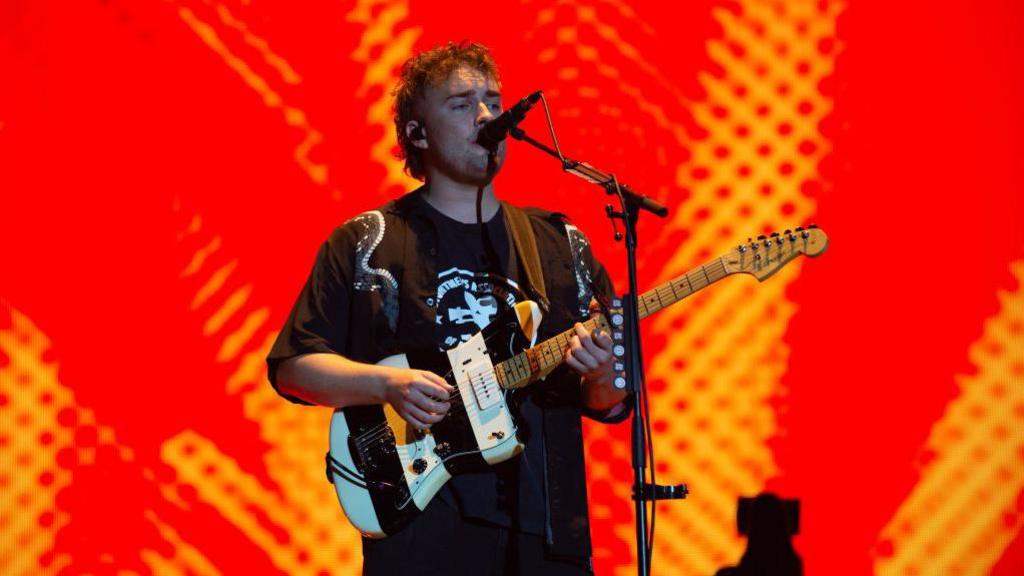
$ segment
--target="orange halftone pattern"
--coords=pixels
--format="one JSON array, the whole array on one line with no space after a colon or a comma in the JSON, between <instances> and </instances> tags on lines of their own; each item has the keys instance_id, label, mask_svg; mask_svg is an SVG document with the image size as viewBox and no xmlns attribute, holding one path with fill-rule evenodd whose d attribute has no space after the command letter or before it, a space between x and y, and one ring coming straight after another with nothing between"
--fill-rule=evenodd
<instances>
[{"instance_id":1,"label":"orange halftone pattern","mask_svg":"<svg viewBox=\"0 0 1024 576\"><path fill-rule=\"evenodd\" d=\"M264 357L301 278L288 264L311 258L310 247L361 202L375 203L412 185L395 158L389 94L399 63L416 48L469 33L495 48L499 61L526 68L524 84L545 89L567 150L594 157L601 167L625 167L621 175L652 195L670 206L674 215L641 263L648 287L707 260L749 237L818 219L836 243L821 267L794 263L764 284L732 278L646 322L660 483L689 482L690 500L660 504L655 573L707 575L736 560L743 545L734 528L736 498L772 486L804 501L806 519L801 551L808 564L851 560L845 571L887 574L1017 574L1024 537L1024 396L1024 261L987 249L977 257L1003 271L1011 260L1018 287L1000 295L1003 305L929 332L931 313L904 319L890 312L949 304L938 295L888 289L925 281L916 274L890 276L871 303L913 297L838 324L835 313L869 294L843 276L893 247L891 237L848 233L893 208L949 225L933 212L938 194L1006 207L1017 185L990 191L970 178L970 188L902 187L879 178L877 191L861 200L848 197L843 171L868 169L837 139L838 165L818 167L833 145L818 131L824 119L828 137L899 99L897 90L878 91L869 113L841 109L834 117L827 82L839 50L835 22L848 3L727 0L654 6L616 0L520 1L496 17L399 0L310 3L274 12L273 3L173 0L164 3L86 2L61 12L21 3L0 35L0 69L15 61L13 91L0 92L3 186L10 194L1 289L22 312L0 300L0 574L152 573L156 574L359 573L360 545L323 473L330 409L293 406L277 396L266 382ZM840 403L859 393L845 363L864 361L857 345L880 325L913 321L921 340L895 346L913 373L935 366L932 347L947 337L967 336L950 355L960 359L982 319L991 316L969 354L975 370L958 369L960 393L937 423L938 408L901 413L885 437L914 450L932 427L915 477L887 471L876 485L892 498L858 499L847 516L824 514L849 498L816 470L877 469L879 456L904 465L907 453L873 441L859 454L847 455L843 436L818 428L826 418L852 424L851 443L889 398L871 398L852 409ZM624 427L586 426L597 573L634 574L632 511ZM934 378L908 382L877 361L865 374L914 398L935 400ZM911 5L915 25L900 24L898 54L913 44L921 55L936 45ZM1013 50L970 50L970 25L951 16L957 55L966 62ZM987 67L967 67L971 75L951 76L982 96L964 101L986 108L1000 103L977 84ZM844 32L854 64L875 44L875 17L865 32ZM985 140L966 136L944 114L958 106L926 108L930 116L975 150L987 152ZM851 139L874 148L902 129L894 122ZM821 341L852 353L815 360L802 348ZM984 236L987 217L955 222L964 237ZM816 329L797 335L789 293ZM681 31L712 4L715 26ZM951 153L941 177L977 166ZM930 175L933 165L903 159L899 171ZM823 541L847 542L857 557L832 554ZM970 251L955 243L942 253L961 264ZM581 224L601 251L605 230ZM829 377L836 394L806 396ZM962 282L988 287L977 266ZM921 97L949 103L939 87ZM530 133L546 135L539 110ZM677 48L690 37L700 56ZM342 195L339 178L359 182ZM181 201L201 212L182 216Z\"/></svg>"},{"instance_id":2,"label":"orange halftone pattern","mask_svg":"<svg viewBox=\"0 0 1024 576\"><path fill-rule=\"evenodd\" d=\"M0 329L0 357L8 361L0 370L0 493L0 571L4 574L57 574L74 562L71 555L54 547L56 534L71 521L70 515L57 504L59 494L73 483L73 471L76 467L95 465L99 448L111 448L122 461L134 460L131 448L119 445L110 427L98 425L92 411L78 406L73 392L57 380L57 362L46 358L51 346L50 339L27 317L4 301L0 301L0 318L9 317L10 325Z\"/></svg>"},{"instance_id":3,"label":"orange halftone pattern","mask_svg":"<svg viewBox=\"0 0 1024 576\"><path fill-rule=\"evenodd\" d=\"M999 293L1001 310L985 322L982 337L970 348L969 355L978 372L959 377L960 396L948 405L942 418L934 425L919 459L921 479L883 530L875 551L875 574L907 576L942 574L961 576L988 574L1009 544L1021 532L1022 520L1019 502L1024 495L1024 261L1017 261L1010 268L1017 281L1017 291Z\"/></svg>"},{"instance_id":4,"label":"orange halftone pattern","mask_svg":"<svg viewBox=\"0 0 1024 576\"><path fill-rule=\"evenodd\" d=\"M246 85L257 93L268 108L278 111L286 124L296 130L301 138L294 150L294 159L312 182L322 186L328 184L328 168L326 164L313 161L310 157L311 152L323 139L322 133L311 125L304 110L288 102L287 91L301 83L301 78L292 68L285 59L273 52L266 40L251 32L244 22L234 17L229 9L221 2L177 2L179 17Z\"/></svg>"},{"instance_id":5,"label":"orange halftone pattern","mask_svg":"<svg viewBox=\"0 0 1024 576\"><path fill-rule=\"evenodd\" d=\"M347 20L365 26L359 45L351 56L352 60L365 65L365 73L355 97L369 100L366 117L367 126L380 127L380 135L370 149L370 159L387 170L380 189L387 190L397 187L403 191L411 189L419 184L403 173L403 163L395 157L395 142L391 92L397 79L397 73L401 65L413 52L413 46L422 33L422 27L399 28L409 16L409 3L405 0L360 0L347 16Z\"/></svg>"},{"instance_id":6,"label":"orange halftone pattern","mask_svg":"<svg viewBox=\"0 0 1024 576\"><path fill-rule=\"evenodd\" d=\"M267 385L264 360L276 335L264 325L267 309L248 302L252 286L233 277L239 259L214 256L224 244L220 236L204 229L201 216L190 217L179 236L190 255L181 277L196 288L191 308L202 317L203 337L220 339L217 361L232 364L234 369L225 383L225 394L242 394L244 415L258 424L260 438L269 446L263 457L273 487L266 486L257 476L241 467L232 456L221 451L214 441L188 429L162 443L161 459L175 470L177 481L193 489L196 499L209 505L266 553L276 568L287 574L318 574L343 570L357 571L361 561L359 534L345 522L332 489L324 482L323 463L331 410L297 406L284 401ZM224 327L229 324L238 327L230 334Z\"/></svg>"},{"instance_id":7,"label":"orange halftone pattern","mask_svg":"<svg viewBox=\"0 0 1024 576\"><path fill-rule=\"evenodd\" d=\"M767 440L778 433L772 400L785 393L780 384L790 353L782 338L796 307L785 297L786 287L800 274L800 264L792 264L761 286L749 279L732 279L696 297L693 302L670 308L654 319L654 331L670 336L650 367L649 380L657 401L652 406L657 452L676 456L659 458L659 472L667 482L687 481L695 490L687 503L660 507L655 570L684 574L708 574L738 558L743 546L735 531L736 497L757 494L777 471ZM694 117L711 135L693 148L693 162L678 169L677 184L692 190L692 200L678 208L669 229L681 230L688 239L666 264L661 278L671 277L733 247L734 240L808 223L817 209L815 203L800 192L804 185L819 180L817 165L829 146L817 127L831 109L831 101L819 92L819 82L833 72L834 54L819 47L833 41L839 6L820 7L811 3L744 2L738 11L716 10L724 36L707 44L712 59L725 71L721 76L706 74L700 79L708 94L707 102L694 106Z\"/></svg>"},{"instance_id":8,"label":"orange halftone pattern","mask_svg":"<svg viewBox=\"0 0 1024 576\"><path fill-rule=\"evenodd\" d=\"M69 556L52 557L47 566L40 566L40 558L52 551L56 532L69 521L68 515L57 509L55 501L58 492L72 482L71 474L67 467L58 465L58 459L74 458L74 428L77 418L72 391L58 384L56 363L45 360L43 355L50 347L50 341L29 319L1 300L0 316L10 317L10 325L0 330L0 355L9 362L0 369L0 503L0 572L7 574L53 574L70 562Z\"/></svg>"},{"instance_id":9,"label":"orange halftone pattern","mask_svg":"<svg viewBox=\"0 0 1024 576\"><path fill-rule=\"evenodd\" d=\"M144 549L140 551L140 556L153 573L163 576L184 576L188 575L205 576L219 576L221 573L198 549L183 538L175 527L162 520L151 510L146 510L143 516L154 526L162 539L169 544L169 553L159 553L151 549Z\"/></svg>"}]
</instances>

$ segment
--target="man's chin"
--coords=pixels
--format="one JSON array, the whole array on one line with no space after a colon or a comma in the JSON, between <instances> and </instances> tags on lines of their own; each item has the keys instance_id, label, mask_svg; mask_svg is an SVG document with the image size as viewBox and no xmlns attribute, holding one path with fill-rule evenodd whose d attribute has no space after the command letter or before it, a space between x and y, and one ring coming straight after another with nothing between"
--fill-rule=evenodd
<instances>
[{"instance_id":1,"label":"man's chin","mask_svg":"<svg viewBox=\"0 0 1024 576\"><path fill-rule=\"evenodd\" d=\"M465 173L461 175L464 178L463 183L475 185L479 186L489 184L500 171L503 165L503 160L499 157L495 165L491 166L485 162L481 164L474 163Z\"/></svg>"}]
</instances>

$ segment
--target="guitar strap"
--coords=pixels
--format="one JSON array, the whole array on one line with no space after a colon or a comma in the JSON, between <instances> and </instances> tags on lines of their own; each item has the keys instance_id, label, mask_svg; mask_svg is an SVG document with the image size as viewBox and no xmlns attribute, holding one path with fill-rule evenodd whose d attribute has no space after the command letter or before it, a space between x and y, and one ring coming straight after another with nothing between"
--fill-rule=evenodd
<instances>
[{"instance_id":1,"label":"guitar strap","mask_svg":"<svg viewBox=\"0 0 1024 576\"><path fill-rule=\"evenodd\" d=\"M508 203L502 202L509 227L509 231L515 248L526 274L527 283L532 293L532 297L537 299L542 310L546 313L549 309L549 301L546 295L544 279L534 231L527 215L523 210Z\"/></svg>"}]
</instances>

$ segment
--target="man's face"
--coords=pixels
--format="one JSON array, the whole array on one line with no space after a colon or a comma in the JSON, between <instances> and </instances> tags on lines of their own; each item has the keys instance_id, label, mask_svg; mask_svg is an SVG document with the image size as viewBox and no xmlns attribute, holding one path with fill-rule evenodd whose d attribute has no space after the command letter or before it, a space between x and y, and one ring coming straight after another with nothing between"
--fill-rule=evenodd
<instances>
[{"instance_id":1,"label":"man's face","mask_svg":"<svg viewBox=\"0 0 1024 576\"><path fill-rule=\"evenodd\" d=\"M487 184L488 151L476 143L477 132L483 124L492 120L502 112L500 86L486 74L473 68L461 67L450 75L445 82L427 89L419 109L426 133L424 155L425 166L428 177L443 175L457 182L475 185ZM505 142L498 147L495 171L502 165L505 155Z\"/></svg>"}]
</instances>

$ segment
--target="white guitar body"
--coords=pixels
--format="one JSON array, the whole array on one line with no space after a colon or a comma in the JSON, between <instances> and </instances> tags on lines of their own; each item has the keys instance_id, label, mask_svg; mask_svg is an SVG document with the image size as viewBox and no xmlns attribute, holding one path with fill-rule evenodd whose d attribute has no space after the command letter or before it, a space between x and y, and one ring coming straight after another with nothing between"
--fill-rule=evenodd
<instances>
[{"instance_id":1,"label":"white guitar body","mask_svg":"<svg viewBox=\"0 0 1024 576\"><path fill-rule=\"evenodd\" d=\"M493 363L519 352L519 348L534 344L541 314L536 304L530 301L517 304L513 321L500 325L499 319L467 341L445 353L428 354L429 358L416 357L413 361L405 354L390 356L377 363L386 366L433 370L457 389L445 419L428 430L416 430L398 415L390 405L354 407L335 410L331 421L328 471L343 509L350 522L367 537L380 538L395 532L423 510L453 474L465 470L477 470L509 459L521 452L524 446L517 436L517 426L506 401L506 394L497 381ZM510 333L513 325L519 334Z\"/></svg>"}]
</instances>

